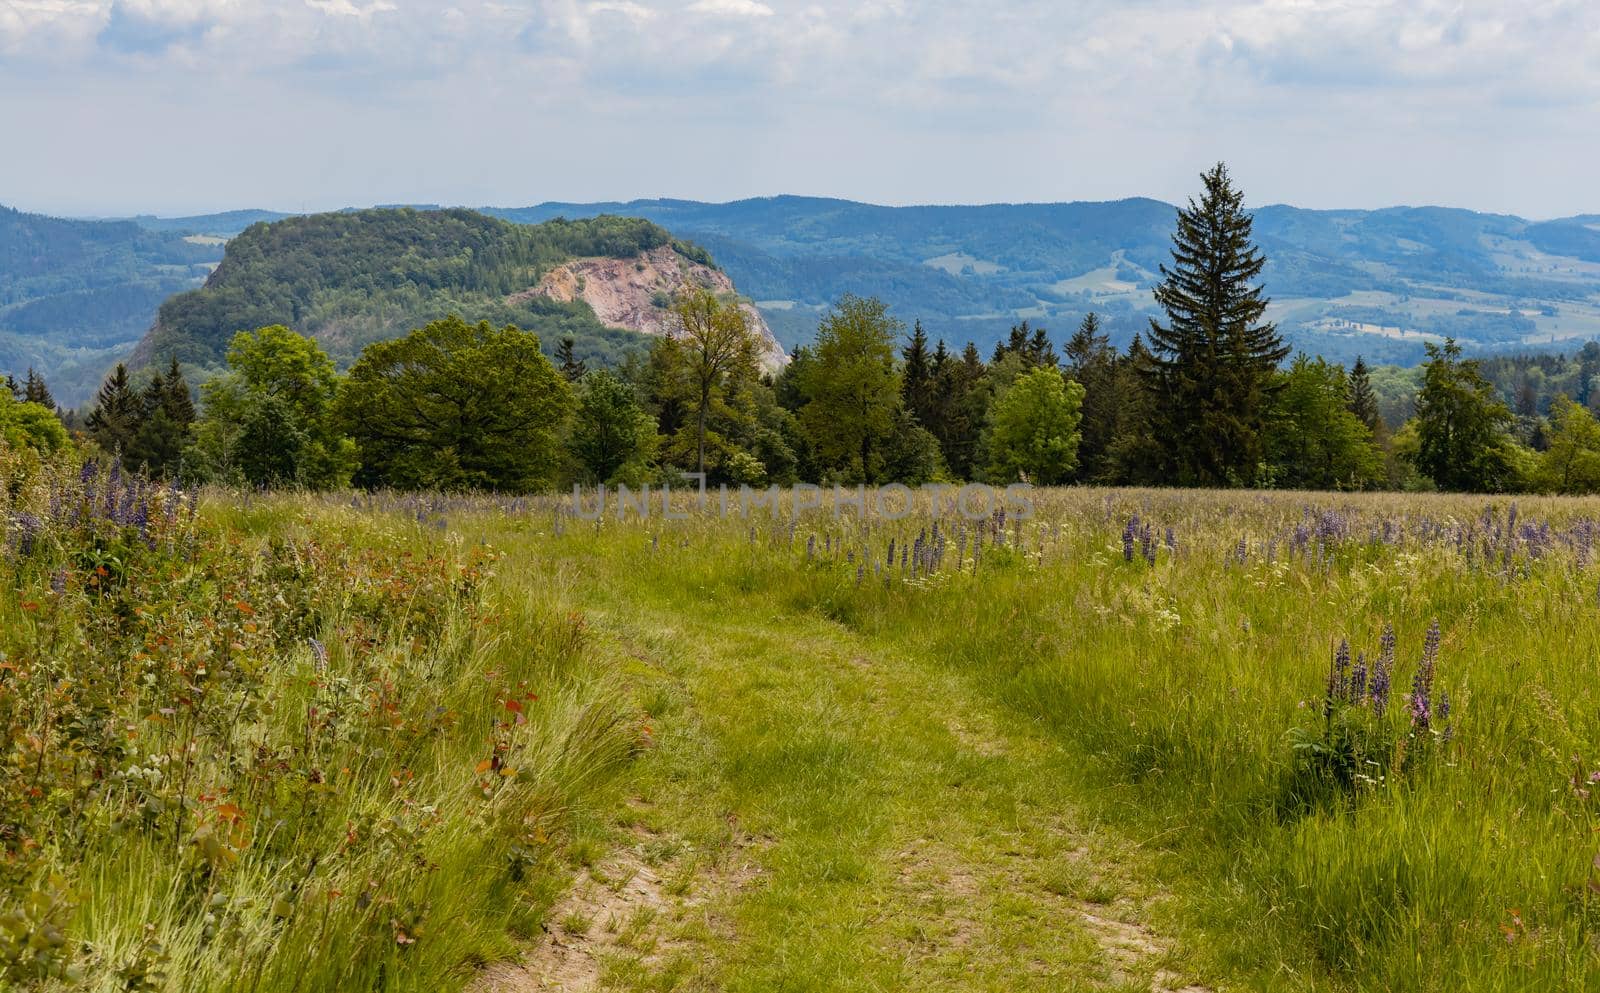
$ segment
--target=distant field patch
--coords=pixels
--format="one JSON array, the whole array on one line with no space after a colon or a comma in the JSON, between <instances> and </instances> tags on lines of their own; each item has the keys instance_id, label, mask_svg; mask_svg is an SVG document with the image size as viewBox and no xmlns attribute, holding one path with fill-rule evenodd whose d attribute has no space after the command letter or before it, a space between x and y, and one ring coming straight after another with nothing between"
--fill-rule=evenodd
<instances>
[{"instance_id":1,"label":"distant field patch","mask_svg":"<svg viewBox=\"0 0 1600 993\"><path fill-rule=\"evenodd\" d=\"M954 252L924 260L923 264L956 275L967 273L987 276L1006 271L1004 266L960 252Z\"/></svg>"}]
</instances>

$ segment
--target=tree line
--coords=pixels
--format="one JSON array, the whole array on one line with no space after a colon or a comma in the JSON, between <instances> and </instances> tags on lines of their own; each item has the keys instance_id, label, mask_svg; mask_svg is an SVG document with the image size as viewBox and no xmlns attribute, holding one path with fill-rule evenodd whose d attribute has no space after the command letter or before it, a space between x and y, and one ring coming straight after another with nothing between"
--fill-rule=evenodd
<instances>
[{"instance_id":1,"label":"tree line","mask_svg":"<svg viewBox=\"0 0 1600 993\"><path fill-rule=\"evenodd\" d=\"M1600 492L1600 424L1584 402L1556 395L1544 416L1513 413L1480 366L1451 341L1430 345L1408 416L1391 424L1365 362L1349 368L1289 351L1272 321L1259 279L1266 260L1254 243L1242 196L1221 164L1204 174L1202 192L1178 212L1170 263L1155 294L1164 314L1124 350L1115 349L1091 312L1058 350L1048 331L1021 321L987 358L969 341L959 352L898 320L878 299L844 296L822 320L815 339L779 370L760 367L761 343L737 301L694 289L672 300L672 331L612 368L588 369L567 337L547 356L532 331L448 317L366 348L343 375L316 341L278 324L236 334L226 352L227 371L201 384L197 408L177 360L139 387L121 365L106 381L80 429L91 443L153 474L257 486L438 488L531 491L574 483L642 484L702 472L709 481L739 485L921 483L960 480L1002 483L1571 492ZM48 409L48 390L31 374L12 407Z\"/></svg>"}]
</instances>

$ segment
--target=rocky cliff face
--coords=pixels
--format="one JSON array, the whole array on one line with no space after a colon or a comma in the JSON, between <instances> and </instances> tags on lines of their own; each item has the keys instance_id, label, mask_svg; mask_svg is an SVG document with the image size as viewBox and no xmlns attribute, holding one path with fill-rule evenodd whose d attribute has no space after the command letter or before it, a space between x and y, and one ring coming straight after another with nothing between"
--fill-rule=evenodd
<instances>
[{"instance_id":1,"label":"rocky cliff face","mask_svg":"<svg viewBox=\"0 0 1600 993\"><path fill-rule=\"evenodd\" d=\"M720 295L737 293L730 278L722 271L687 259L666 245L630 258L600 257L574 259L547 272L536 287L511 296L509 303L537 295L565 302L581 300L590 306L602 324L657 336L666 334L670 326L672 297L684 288L704 287ZM740 303L750 325L763 341L762 365L777 369L789 360L758 310L748 303Z\"/></svg>"}]
</instances>

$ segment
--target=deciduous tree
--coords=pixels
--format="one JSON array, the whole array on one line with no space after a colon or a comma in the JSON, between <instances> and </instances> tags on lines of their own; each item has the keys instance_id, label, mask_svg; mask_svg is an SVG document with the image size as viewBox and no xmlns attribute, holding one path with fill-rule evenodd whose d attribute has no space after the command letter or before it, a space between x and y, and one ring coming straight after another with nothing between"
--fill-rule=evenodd
<instances>
[{"instance_id":1,"label":"deciduous tree","mask_svg":"<svg viewBox=\"0 0 1600 993\"><path fill-rule=\"evenodd\" d=\"M894 344L903 326L889 315L882 301L845 295L821 324L814 347L815 361L805 386L807 401L800 413L801 423L822 468L848 481L876 482L882 478L884 447L894 431L901 404L899 374L894 361Z\"/></svg>"},{"instance_id":2,"label":"deciduous tree","mask_svg":"<svg viewBox=\"0 0 1600 993\"><path fill-rule=\"evenodd\" d=\"M1040 485L1053 485L1065 481L1076 466L1079 437L1080 406L1085 392L1081 385L1065 378L1055 367L1041 365L1018 378L996 402L989 439L989 474L992 481L1008 483L1023 480Z\"/></svg>"},{"instance_id":3,"label":"deciduous tree","mask_svg":"<svg viewBox=\"0 0 1600 993\"><path fill-rule=\"evenodd\" d=\"M510 325L496 330L487 321L473 325L453 316L432 322L402 338L369 344L351 369L338 405L343 421L359 446L362 466L358 478L362 483L410 488L469 489L522 492L547 488L555 482L560 450L559 433L573 405L572 389L540 350L538 336Z\"/></svg>"}]
</instances>

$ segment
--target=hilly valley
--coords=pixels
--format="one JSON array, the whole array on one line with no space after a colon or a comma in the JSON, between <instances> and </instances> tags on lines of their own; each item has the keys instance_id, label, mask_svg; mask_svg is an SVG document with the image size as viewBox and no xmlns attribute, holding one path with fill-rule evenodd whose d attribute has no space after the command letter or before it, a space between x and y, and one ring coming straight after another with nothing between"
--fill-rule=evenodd
<instances>
[{"instance_id":1,"label":"hilly valley","mask_svg":"<svg viewBox=\"0 0 1600 993\"><path fill-rule=\"evenodd\" d=\"M665 199L596 203L547 203L521 208L482 208L485 214L520 223L611 215L645 218L706 248L744 293L752 296L781 343L789 347L809 341L823 312L844 293L878 296L906 321L920 319L933 337L988 347L1023 318L1063 336L1090 310L1100 312L1115 343L1125 344L1153 312L1152 288L1169 257L1174 205L1145 197L1109 202L888 207L834 199L781 196L720 203ZM1600 333L1600 217L1586 215L1547 221L1439 207L1321 211L1272 204L1255 210L1256 236L1269 261L1264 280L1275 318L1295 347L1336 360L1411 364L1422 358L1424 343L1453 335L1475 353L1569 350ZM285 216L259 210L171 219L136 218L151 230L229 237L254 221Z\"/></svg>"},{"instance_id":2,"label":"hilly valley","mask_svg":"<svg viewBox=\"0 0 1600 993\"><path fill-rule=\"evenodd\" d=\"M154 231L133 223L66 220L0 208L0 369L20 376L30 366L45 373L62 397L82 396L93 389L109 364L128 351L148 329L157 308L168 296L197 286L223 255L222 238L184 231Z\"/></svg>"}]
</instances>

